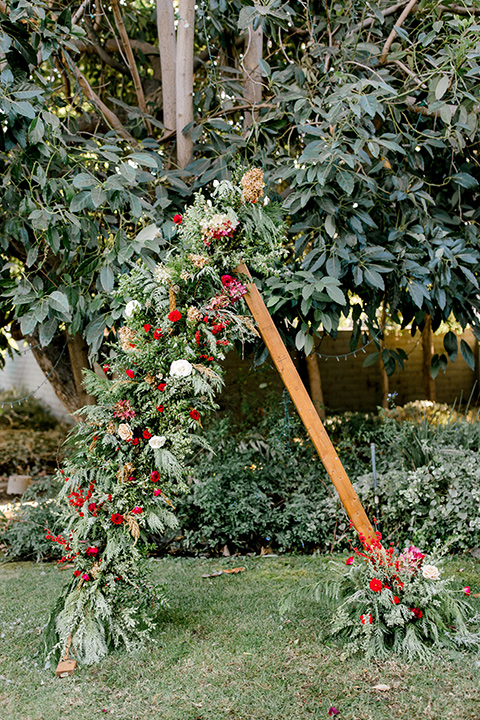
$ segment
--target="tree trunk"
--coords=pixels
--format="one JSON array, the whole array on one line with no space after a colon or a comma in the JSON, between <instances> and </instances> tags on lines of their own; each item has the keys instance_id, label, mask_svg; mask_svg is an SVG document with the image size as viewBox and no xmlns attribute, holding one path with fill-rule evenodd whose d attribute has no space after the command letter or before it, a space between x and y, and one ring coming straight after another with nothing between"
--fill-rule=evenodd
<instances>
[{"instance_id":1,"label":"tree trunk","mask_svg":"<svg viewBox=\"0 0 480 720\"><path fill-rule=\"evenodd\" d=\"M262 87L261 72L259 66L259 62L262 58L263 46L263 30L261 26L256 30L249 26L247 36L245 41L246 47L243 63L244 79L244 94L246 102L252 104L252 110L245 112L244 127L248 128L254 123L258 115L258 111L255 110L254 106L262 102Z\"/></svg>"},{"instance_id":2,"label":"tree trunk","mask_svg":"<svg viewBox=\"0 0 480 720\"><path fill-rule=\"evenodd\" d=\"M306 356L306 360L310 390L310 396L319 416L322 420L325 419L325 410L323 393L320 370L318 362L318 357L313 353Z\"/></svg>"},{"instance_id":3,"label":"tree trunk","mask_svg":"<svg viewBox=\"0 0 480 720\"><path fill-rule=\"evenodd\" d=\"M177 33L176 80L176 101L177 107L176 128L177 150L177 161L180 168L184 168L191 159L193 147L193 141L190 133L184 134L183 130L189 123L193 122L193 68L194 44L195 0L179 0L178 6L179 10L179 19Z\"/></svg>"},{"instance_id":4,"label":"tree trunk","mask_svg":"<svg viewBox=\"0 0 480 720\"><path fill-rule=\"evenodd\" d=\"M68 336L68 350L79 406L92 405L96 405L96 399L84 391L83 384L83 370L90 367L88 356L88 347L83 337L80 333Z\"/></svg>"},{"instance_id":5,"label":"tree trunk","mask_svg":"<svg viewBox=\"0 0 480 720\"><path fill-rule=\"evenodd\" d=\"M174 131L176 126L176 46L173 3L172 0L156 0L158 37L161 66L163 113L163 123L167 130Z\"/></svg>"},{"instance_id":6,"label":"tree trunk","mask_svg":"<svg viewBox=\"0 0 480 720\"><path fill-rule=\"evenodd\" d=\"M430 372L432 358L434 354L434 344L433 333L431 323L431 317L428 313L425 317L425 324L422 333L423 367L423 378L425 399L435 401L436 399L436 392L435 381Z\"/></svg>"},{"instance_id":7,"label":"tree trunk","mask_svg":"<svg viewBox=\"0 0 480 720\"><path fill-rule=\"evenodd\" d=\"M387 409L388 407L389 385L389 378L385 369L382 359L380 361L381 387L382 393L382 408ZM382 333L382 337L379 344L381 352L386 348L385 341L386 317L387 317L386 308L386 301L384 300L382 308L381 321Z\"/></svg>"},{"instance_id":8,"label":"tree trunk","mask_svg":"<svg viewBox=\"0 0 480 720\"><path fill-rule=\"evenodd\" d=\"M36 331L31 335L23 337L33 348L32 352L39 366L44 373L58 398L70 413L72 413L79 409L81 406L73 376L69 353L65 347L66 339L64 335L59 335L46 347L40 347L38 332Z\"/></svg>"}]
</instances>

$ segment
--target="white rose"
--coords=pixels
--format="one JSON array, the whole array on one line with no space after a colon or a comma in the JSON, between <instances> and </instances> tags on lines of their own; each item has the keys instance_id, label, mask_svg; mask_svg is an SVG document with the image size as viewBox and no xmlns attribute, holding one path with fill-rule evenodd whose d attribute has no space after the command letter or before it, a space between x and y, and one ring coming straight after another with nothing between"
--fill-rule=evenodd
<instances>
[{"instance_id":1,"label":"white rose","mask_svg":"<svg viewBox=\"0 0 480 720\"><path fill-rule=\"evenodd\" d=\"M131 317L135 311L141 307L141 303L140 302L136 300L131 300L133 301L128 302L125 308L124 312L127 317Z\"/></svg>"},{"instance_id":2,"label":"white rose","mask_svg":"<svg viewBox=\"0 0 480 720\"><path fill-rule=\"evenodd\" d=\"M424 577L428 579L435 580L439 579L440 575L440 571L439 570L436 566L432 565L424 565L422 568L422 573Z\"/></svg>"},{"instance_id":3,"label":"white rose","mask_svg":"<svg viewBox=\"0 0 480 720\"><path fill-rule=\"evenodd\" d=\"M149 446L154 449L158 449L164 446L166 441L166 437L164 436L155 436L157 435L153 436L149 439Z\"/></svg>"},{"instance_id":4,"label":"white rose","mask_svg":"<svg viewBox=\"0 0 480 720\"><path fill-rule=\"evenodd\" d=\"M172 362L170 369L170 375L176 377L186 377L190 375L193 371L193 367L189 361L181 359Z\"/></svg>"},{"instance_id":5,"label":"white rose","mask_svg":"<svg viewBox=\"0 0 480 720\"><path fill-rule=\"evenodd\" d=\"M127 440L131 440L133 436L132 430L129 424L125 423L119 425L118 430L117 432L121 439L127 441Z\"/></svg>"}]
</instances>

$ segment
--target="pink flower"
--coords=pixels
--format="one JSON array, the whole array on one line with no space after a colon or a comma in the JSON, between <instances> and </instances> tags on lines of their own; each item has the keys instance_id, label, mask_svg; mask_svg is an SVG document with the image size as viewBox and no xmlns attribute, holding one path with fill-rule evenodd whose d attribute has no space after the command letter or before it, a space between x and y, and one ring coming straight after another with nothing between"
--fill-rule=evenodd
<instances>
[{"instance_id":1,"label":"pink flower","mask_svg":"<svg viewBox=\"0 0 480 720\"><path fill-rule=\"evenodd\" d=\"M82 577L83 580L88 581L90 580L88 579L90 579L88 574L83 574Z\"/></svg>"},{"instance_id":2,"label":"pink flower","mask_svg":"<svg viewBox=\"0 0 480 720\"><path fill-rule=\"evenodd\" d=\"M463 588L463 591L468 597L471 593L471 588L468 586L467 586Z\"/></svg>"},{"instance_id":3,"label":"pink flower","mask_svg":"<svg viewBox=\"0 0 480 720\"><path fill-rule=\"evenodd\" d=\"M347 558L346 563L346 565L353 565L354 561L353 555L352 557Z\"/></svg>"},{"instance_id":4,"label":"pink flower","mask_svg":"<svg viewBox=\"0 0 480 720\"><path fill-rule=\"evenodd\" d=\"M162 493L163 492L159 489L157 487L154 491L154 495L157 496L161 495Z\"/></svg>"},{"instance_id":5,"label":"pink flower","mask_svg":"<svg viewBox=\"0 0 480 720\"><path fill-rule=\"evenodd\" d=\"M137 506L133 508L132 513L135 514L140 514L144 511L143 510L141 507Z\"/></svg>"},{"instance_id":6,"label":"pink flower","mask_svg":"<svg viewBox=\"0 0 480 720\"><path fill-rule=\"evenodd\" d=\"M98 553L98 548L94 546L91 546L87 548L86 553L87 556L96 556Z\"/></svg>"},{"instance_id":7,"label":"pink flower","mask_svg":"<svg viewBox=\"0 0 480 720\"><path fill-rule=\"evenodd\" d=\"M150 480L155 483L160 479L160 473L157 471L151 471Z\"/></svg>"},{"instance_id":8,"label":"pink flower","mask_svg":"<svg viewBox=\"0 0 480 720\"><path fill-rule=\"evenodd\" d=\"M338 710L334 707L332 705L328 711L328 716L335 716L339 714L339 710Z\"/></svg>"},{"instance_id":9,"label":"pink flower","mask_svg":"<svg viewBox=\"0 0 480 720\"><path fill-rule=\"evenodd\" d=\"M131 380L134 376L134 371L130 369L129 369L125 371L127 375Z\"/></svg>"}]
</instances>

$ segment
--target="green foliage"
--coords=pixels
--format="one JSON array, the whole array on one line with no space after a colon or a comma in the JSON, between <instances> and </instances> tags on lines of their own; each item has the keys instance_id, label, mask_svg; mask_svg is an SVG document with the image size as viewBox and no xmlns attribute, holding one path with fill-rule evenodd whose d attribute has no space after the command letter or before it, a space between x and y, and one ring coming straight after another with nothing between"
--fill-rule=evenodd
<instances>
[{"instance_id":1,"label":"green foliage","mask_svg":"<svg viewBox=\"0 0 480 720\"><path fill-rule=\"evenodd\" d=\"M4 514L0 514L0 541L7 546L5 555L9 560L32 559L37 562L47 559L57 559L61 557L61 548L46 539L46 527L54 532L62 529L61 511L56 496L60 487L59 483L51 477L36 481L23 495L12 518L7 519Z\"/></svg>"},{"instance_id":2,"label":"green foliage","mask_svg":"<svg viewBox=\"0 0 480 720\"><path fill-rule=\"evenodd\" d=\"M445 578L442 569L431 563L438 562L438 556L427 556L412 546L400 552L392 546L386 549L376 542L372 547L357 549L346 565L332 562L329 581L318 584L312 591L316 600L328 599L332 607L330 633L343 639L346 656L361 652L366 658L384 658L391 654L403 655L408 662L429 660L435 650L463 645L471 650L479 648L480 636L474 624L478 619L455 586L452 578Z\"/></svg>"}]
</instances>

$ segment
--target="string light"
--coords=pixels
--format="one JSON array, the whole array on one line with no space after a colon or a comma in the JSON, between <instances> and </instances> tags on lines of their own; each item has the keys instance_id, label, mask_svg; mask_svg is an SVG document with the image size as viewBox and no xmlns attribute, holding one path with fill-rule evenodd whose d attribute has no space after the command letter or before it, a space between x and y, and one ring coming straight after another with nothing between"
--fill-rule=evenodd
<instances>
[{"instance_id":1,"label":"string light","mask_svg":"<svg viewBox=\"0 0 480 720\"><path fill-rule=\"evenodd\" d=\"M356 358L357 353L361 351L357 349L349 353L344 353L337 355L328 355L313 351L316 356L325 360L325 362L330 358L337 359L338 362L342 358L346 360L352 356ZM367 347L378 339L382 335L387 323L385 323L376 335L371 338L361 349L363 353L366 353L366 347Z\"/></svg>"},{"instance_id":2,"label":"string light","mask_svg":"<svg viewBox=\"0 0 480 720\"><path fill-rule=\"evenodd\" d=\"M10 405L10 408L17 404L19 405L23 402L30 399L35 396L40 389L48 380L60 362L67 346L66 342L56 362L52 368L49 373L46 374L45 378L39 386L33 392L26 396L21 398L18 398L12 401L0 402L0 408L2 409ZM29 347L27 351L36 347L40 347L40 345L33 348Z\"/></svg>"}]
</instances>

